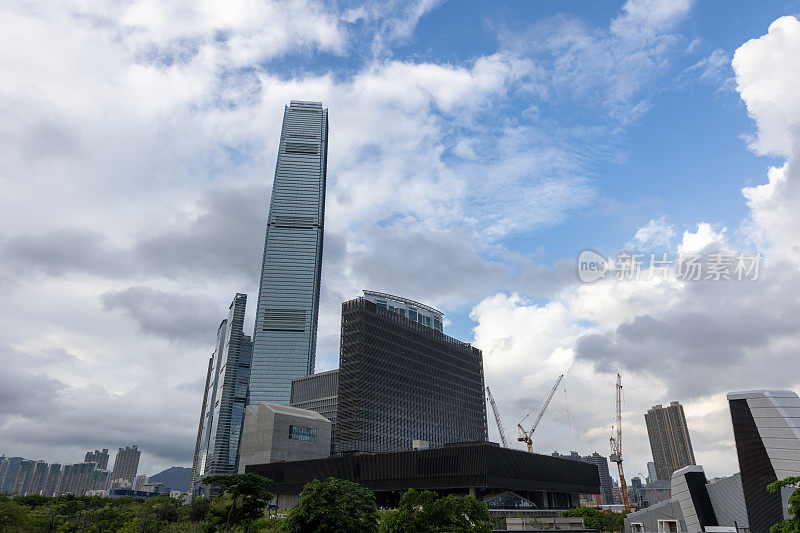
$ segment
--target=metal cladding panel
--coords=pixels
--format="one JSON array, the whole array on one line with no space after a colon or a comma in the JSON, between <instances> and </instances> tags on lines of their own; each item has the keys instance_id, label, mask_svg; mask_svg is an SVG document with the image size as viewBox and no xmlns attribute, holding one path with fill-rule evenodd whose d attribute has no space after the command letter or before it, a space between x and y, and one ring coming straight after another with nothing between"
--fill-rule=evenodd
<instances>
[{"instance_id":1,"label":"metal cladding panel","mask_svg":"<svg viewBox=\"0 0 800 533\"><path fill-rule=\"evenodd\" d=\"M576 493L599 493L600 485L597 466L514 450L503 449L492 443L479 443L443 447L429 450L336 457L325 459L246 466L246 472L263 475L273 480L272 491L278 494L299 494L305 484L315 479L340 478L357 482L376 492L403 491L409 488L426 489L467 489L471 487Z\"/></svg>"},{"instance_id":2,"label":"metal cladding panel","mask_svg":"<svg viewBox=\"0 0 800 533\"><path fill-rule=\"evenodd\" d=\"M486 416L482 356L481 352L467 344L451 338L438 331L407 319L362 298L342 304L342 325L337 420L334 448L337 453L360 452L375 453L410 450L414 439L427 440L432 447L449 443L482 441L486 439Z\"/></svg>"},{"instance_id":3,"label":"metal cladding panel","mask_svg":"<svg viewBox=\"0 0 800 533\"><path fill-rule=\"evenodd\" d=\"M741 472L742 485L750 529L754 533L767 533L772 525L783 519L782 503L780 494L767 492L766 486L777 480L770 458L759 434L758 428L748 405L748 399L729 399L729 403L739 464Z\"/></svg>"},{"instance_id":4,"label":"metal cladding panel","mask_svg":"<svg viewBox=\"0 0 800 533\"><path fill-rule=\"evenodd\" d=\"M291 379L314 373L323 241L328 127L328 113L320 103L292 101L285 111L269 211L253 342L253 355L249 390L251 404L261 401L290 404Z\"/></svg>"}]
</instances>

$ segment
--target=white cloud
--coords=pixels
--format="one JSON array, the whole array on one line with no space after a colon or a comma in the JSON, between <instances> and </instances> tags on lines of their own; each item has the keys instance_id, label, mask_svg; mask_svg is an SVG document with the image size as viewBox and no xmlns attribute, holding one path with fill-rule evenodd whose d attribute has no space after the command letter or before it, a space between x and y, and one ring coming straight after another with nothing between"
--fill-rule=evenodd
<instances>
[{"instance_id":1,"label":"white cloud","mask_svg":"<svg viewBox=\"0 0 800 533\"><path fill-rule=\"evenodd\" d=\"M549 303L531 303L518 296L495 295L475 306L475 341L487 353L487 383L500 383L496 396L508 414L507 426L531 405L531 390L541 397L562 366L572 365L567 377L569 390L580 390L580 411L573 410L573 425L581 438L581 452L606 451L609 432L597 422L609 419L613 411L613 375L621 370L626 392L625 421L627 460L634 473L651 458L642 415L652 405L678 399L684 404L698 461L713 475L735 472L738 468L724 394L731 390L762 388L788 388L800 392L800 382L793 370L800 345L800 307L795 296L800 277L797 266L800 219L800 176L796 165L800 151L800 106L794 80L800 49L800 23L791 16L774 21L766 35L748 42L737 50L733 60L738 90L759 130L751 145L757 152L785 155L786 164L769 170L767 183L742 190L751 211L743 227L745 236L765 247L766 258L757 282L686 282L673 278L621 282L613 278L586 285L566 285ZM680 255L732 250L724 229L701 221L694 231L686 231L673 251ZM659 218L637 231L635 241L669 243L675 232ZM563 446L566 425L556 418L541 437L541 450Z\"/></svg>"},{"instance_id":2,"label":"white cloud","mask_svg":"<svg viewBox=\"0 0 800 533\"><path fill-rule=\"evenodd\" d=\"M675 235L674 229L671 225L667 224L665 217L661 217L656 219L651 219L648 224L638 229L634 235L634 240L638 246L644 246L648 245L657 246L668 246Z\"/></svg>"}]
</instances>

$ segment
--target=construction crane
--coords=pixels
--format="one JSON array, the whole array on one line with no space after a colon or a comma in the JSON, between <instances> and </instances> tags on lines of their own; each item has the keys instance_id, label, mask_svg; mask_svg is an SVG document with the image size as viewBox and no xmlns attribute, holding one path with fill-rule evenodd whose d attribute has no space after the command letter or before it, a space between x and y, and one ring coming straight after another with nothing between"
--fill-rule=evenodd
<instances>
[{"instance_id":1,"label":"construction crane","mask_svg":"<svg viewBox=\"0 0 800 533\"><path fill-rule=\"evenodd\" d=\"M502 443L503 448L508 448L508 444L505 432L505 429L502 423L500 415L499 410L492 395L490 388L487 386L486 388L489 401L492 408Z\"/></svg>"},{"instance_id":2,"label":"construction crane","mask_svg":"<svg viewBox=\"0 0 800 533\"><path fill-rule=\"evenodd\" d=\"M526 443L528 452L533 453L532 444L532 437L548 406L558 387L564 376L562 373L558 378L555 384L546 399L531 430L527 432L525 430L521 425L522 420L518 425L518 428L520 432L520 436L517 440Z\"/></svg>"},{"instance_id":3,"label":"construction crane","mask_svg":"<svg viewBox=\"0 0 800 533\"><path fill-rule=\"evenodd\" d=\"M626 483L623 470L622 447L622 412L621 408L622 398L622 391L621 376L618 372L617 376L616 387L615 424L612 428L612 435L610 439L611 452L610 461L617 463L620 482L620 488L624 506L626 512L630 511L630 507Z\"/></svg>"}]
</instances>

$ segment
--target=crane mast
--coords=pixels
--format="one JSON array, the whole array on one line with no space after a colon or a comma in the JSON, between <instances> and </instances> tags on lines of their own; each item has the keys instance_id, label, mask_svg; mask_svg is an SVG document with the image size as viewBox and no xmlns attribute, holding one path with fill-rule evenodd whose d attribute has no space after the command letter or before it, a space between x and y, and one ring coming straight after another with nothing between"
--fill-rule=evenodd
<instances>
[{"instance_id":1,"label":"crane mast","mask_svg":"<svg viewBox=\"0 0 800 533\"><path fill-rule=\"evenodd\" d=\"M622 392L621 375L617 373L615 404L615 431L612 427L612 435L610 439L611 450L610 461L617 463L620 482L620 488L625 512L630 511L630 507L623 467L622 450L622 411L621 407L622 399Z\"/></svg>"},{"instance_id":2,"label":"crane mast","mask_svg":"<svg viewBox=\"0 0 800 533\"><path fill-rule=\"evenodd\" d=\"M499 432L503 447L508 449L508 444L505 432L505 429L502 423L499 411L492 394L490 388L487 386L486 388L489 401L492 408L493 412Z\"/></svg>"},{"instance_id":3,"label":"crane mast","mask_svg":"<svg viewBox=\"0 0 800 533\"><path fill-rule=\"evenodd\" d=\"M562 373L558 378L542 407L534 424L531 430L526 432L519 422L518 427L520 434L518 440L526 443L528 452L533 453L532 444L532 437L544 414L558 387L564 376Z\"/></svg>"}]
</instances>

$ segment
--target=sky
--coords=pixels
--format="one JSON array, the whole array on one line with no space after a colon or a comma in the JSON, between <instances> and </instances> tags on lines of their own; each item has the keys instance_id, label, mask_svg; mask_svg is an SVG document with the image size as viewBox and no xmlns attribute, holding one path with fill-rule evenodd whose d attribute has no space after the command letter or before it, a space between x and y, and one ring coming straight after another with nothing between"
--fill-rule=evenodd
<instances>
[{"instance_id":1,"label":"sky","mask_svg":"<svg viewBox=\"0 0 800 533\"><path fill-rule=\"evenodd\" d=\"M651 457L643 415L651 406L677 400L684 405L696 458L710 477L738 472L726 392L763 388L800 390L800 91L800 1L727 2L694 0L324 2L311 0L139 1L0 2L0 411L0 453L61 462L81 461L86 450L138 444L143 451L139 472L153 474L172 465L191 466L205 375L218 325L236 291L250 295L247 332L251 333L268 205L284 106L292 99L321 101L329 109L330 137L317 371L337 368L340 304L367 289L399 294L436 306L446 314L445 332L483 350L485 374L516 448L516 423L538 408L560 373L566 376L533 438L537 452L609 453L616 373L622 374L624 453L627 477L644 472ZM699 254L761 254L757 279L692 281L670 274L581 282L575 258L587 248L611 260L623 251L683 258ZM499 440L489 412L489 439Z\"/></svg>"}]
</instances>

